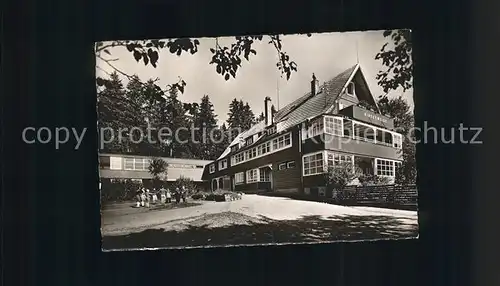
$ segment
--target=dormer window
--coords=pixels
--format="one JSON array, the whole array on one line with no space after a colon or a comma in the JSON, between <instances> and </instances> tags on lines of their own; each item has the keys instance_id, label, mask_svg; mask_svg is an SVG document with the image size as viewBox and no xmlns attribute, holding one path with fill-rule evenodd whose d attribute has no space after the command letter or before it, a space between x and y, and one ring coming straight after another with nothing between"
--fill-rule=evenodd
<instances>
[{"instance_id":1,"label":"dormer window","mask_svg":"<svg viewBox=\"0 0 500 286\"><path fill-rule=\"evenodd\" d=\"M272 126L267 130L267 134L270 135L274 133L276 133L276 126L274 125Z\"/></svg>"},{"instance_id":2,"label":"dormer window","mask_svg":"<svg viewBox=\"0 0 500 286\"><path fill-rule=\"evenodd\" d=\"M222 159L224 160L219 161L219 170L222 170L227 168L227 159Z\"/></svg>"},{"instance_id":3,"label":"dormer window","mask_svg":"<svg viewBox=\"0 0 500 286\"><path fill-rule=\"evenodd\" d=\"M231 147L231 152L235 152L239 149L239 145L237 144Z\"/></svg>"},{"instance_id":4,"label":"dormer window","mask_svg":"<svg viewBox=\"0 0 500 286\"><path fill-rule=\"evenodd\" d=\"M253 136L252 136L246 139L246 145L249 145L253 143Z\"/></svg>"},{"instance_id":5,"label":"dormer window","mask_svg":"<svg viewBox=\"0 0 500 286\"><path fill-rule=\"evenodd\" d=\"M347 85L346 92L347 94L354 97L355 95L355 86L353 82L351 82Z\"/></svg>"}]
</instances>

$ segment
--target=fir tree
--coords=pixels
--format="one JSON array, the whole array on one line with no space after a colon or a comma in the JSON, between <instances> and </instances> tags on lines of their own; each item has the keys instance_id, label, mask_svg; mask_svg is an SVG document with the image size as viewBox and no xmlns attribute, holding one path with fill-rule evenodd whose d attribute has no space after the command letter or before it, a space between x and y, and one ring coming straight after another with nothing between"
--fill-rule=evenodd
<instances>
[{"instance_id":1,"label":"fir tree","mask_svg":"<svg viewBox=\"0 0 500 286\"><path fill-rule=\"evenodd\" d=\"M166 100L166 106L165 121L167 126L171 132L170 136L165 136L164 148L167 152L168 156L178 158L194 158L188 144L191 139L190 129L183 103L178 98L178 92L176 89L172 89L169 94Z\"/></svg>"},{"instance_id":2,"label":"fir tree","mask_svg":"<svg viewBox=\"0 0 500 286\"><path fill-rule=\"evenodd\" d=\"M264 121L265 119L264 111L263 113L262 111L258 118L258 122Z\"/></svg>"},{"instance_id":3,"label":"fir tree","mask_svg":"<svg viewBox=\"0 0 500 286\"><path fill-rule=\"evenodd\" d=\"M216 135L214 131L217 127L217 121L216 116L213 105L210 100L208 95L204 95L199 106L199 110L194 126L196 128L195 137L195 142L193 142L193 146L192 150L195 150L195 153L199 159L214 159L215 153L214 146L214 142L212 142L211 137Z\"/></svg>"},{"instance_id":4,"label":"fir tree","mask_svg":"<svg viewBox=\"0 0 500 286\"><path fill-rule=\"evenodd\" d=\"M135 126L138 122L137 110L140 109L136 102L130 100L125 96L126 91L117 73L115 72L110 75L110 79L104 81L103 88L98 93L97 107L98 115L98 125L101 131L100 136L104 136L106 140L111 138L109 137L114 135L114 140L104 146L103 152L113 152L126 153L131 151L131 144L127 141L128 135L127 131L122 133L124 138L122 140L118 140L118 132L121 130L125 130L130 128L130 126Z\"/></svg>"}]
</instances>

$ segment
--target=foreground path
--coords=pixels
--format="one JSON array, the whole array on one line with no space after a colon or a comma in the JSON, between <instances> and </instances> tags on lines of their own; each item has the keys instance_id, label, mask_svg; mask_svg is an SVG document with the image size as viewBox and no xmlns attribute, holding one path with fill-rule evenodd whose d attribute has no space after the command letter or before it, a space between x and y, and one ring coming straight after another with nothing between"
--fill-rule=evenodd
<instances>
[{"instance_id":1,"label":"foreground path","mask_svg":"<svg viewBox=\"0 0 500 286\"><path fill-rule=\"evenodd\" d=\"M417 225L417 212L366 207L350 207L340 206L323 203L302 201L285 198L254 195L244 195L241 200L230 202L202 202L202 205L184 208L146 212L139 212L117 216L108 211L102 211L103 224L101 230L103 236L125 235L140 232L147 229L182 230L192 227L219 228L231 225L265 224L271 221L296 221L306 218L313 218L320 220L338 222L346 218L355 217L359 220L373 221L379 218L392 218L399 223L386 223L388 228L410 228L415 229ZM218 214L232 214L224 216Z\"/></svg>"}]
</instances>

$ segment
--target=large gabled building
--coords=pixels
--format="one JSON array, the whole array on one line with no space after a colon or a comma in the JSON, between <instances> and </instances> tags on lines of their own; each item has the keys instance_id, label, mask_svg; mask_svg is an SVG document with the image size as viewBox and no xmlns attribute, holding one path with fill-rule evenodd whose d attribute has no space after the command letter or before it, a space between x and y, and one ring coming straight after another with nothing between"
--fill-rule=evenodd
<instances>
[{"instance_id":1,"label":"large gabled building","mask_svg":"<svg viewBox=\"0 0 500 286\"><path fill-rule=\"evenodd\" d=\"M327 195L323 175L329 166L345 162L351 163L357 168L367 174L383 175L393 182L395 175L395 169L402 158L402 135L394 131L394 123L392 119L382 115L362 73L361 67L357 64L320 86L314 75L309 92L271 115L270 98L265 98L265 119L237 136L215 162L206 165L202 179L209 181L211 190L223 189L250 193L266 191L287 192L299 192L323 195Z\"/></svg>"}]
</instances>

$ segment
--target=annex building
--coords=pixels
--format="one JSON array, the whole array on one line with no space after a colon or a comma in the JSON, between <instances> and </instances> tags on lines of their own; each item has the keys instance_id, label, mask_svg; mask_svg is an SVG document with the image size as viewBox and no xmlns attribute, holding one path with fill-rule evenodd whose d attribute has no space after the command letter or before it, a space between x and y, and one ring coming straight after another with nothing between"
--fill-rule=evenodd
<instances>
[{"instance_id":1,"label":"annex building","mask_svg":"<svg viewBox=\"0 0 500 286\"><path fill-rule=\"evenodd\" d=\"M149 171L150 160L154 157L117 154L99 154L99 172L101 181L123 180L128 179L144 183L152 180L152 175ZM168 182L173 182L182 177L189 178L201 189L206 189L208 185L202 178L203 172L206 165L213 161L188 159L161 157L167 164L167 174L164 179Z\"/></svg>"}]
</instances>

